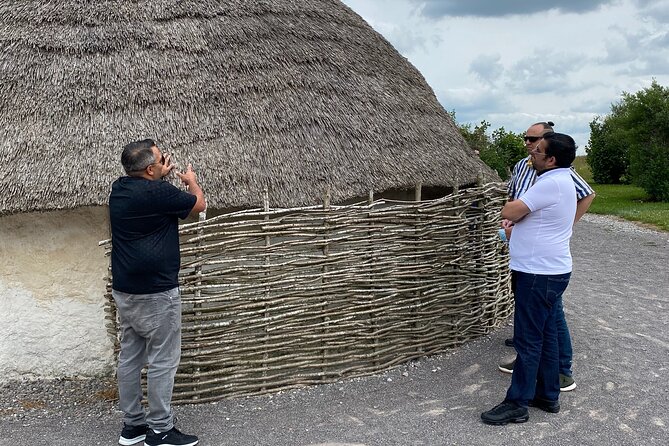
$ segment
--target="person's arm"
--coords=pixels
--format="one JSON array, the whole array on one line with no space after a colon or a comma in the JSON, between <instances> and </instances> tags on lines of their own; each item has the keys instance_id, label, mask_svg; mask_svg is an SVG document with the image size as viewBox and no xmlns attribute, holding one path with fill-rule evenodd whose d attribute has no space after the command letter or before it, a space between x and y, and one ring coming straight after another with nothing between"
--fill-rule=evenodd
<instances>
[{"instance_id":1,"label":"person's arm","mask_svg":"<svg viewBox=\"0 0 669 446\"><path fill-rule=\"evenodd\" d=\"M518 199L517 200L509 201L505 204L502 210L502 218L516 223L531 212L529 208L522 200Z\"/></svg>"},{"instance_id":2,"label":"person's arm","mask_svg":"<svg viewBox=\"0 0 669 446\"><path fill-rule=\"evenodd\" d=\"M189 193L196 196L196 202L189 215L191 216L195 216L206 209L206 201L202 190L197 182L196 176L190 163L184 173L176 172L177 175L187 187Z\"/></svg>"},{"instance_id":3,"label":"person's arm","mask_svg":"<svg viewBox=\"0 0 669 446\"><path fill-rule=\"evenodd\" d=\"M590 206L596 195L594 192L577 201L576 212L574 222L574 224L578 222L582 216L586 213Z\"/></svg>"},{"instance_id":4,"label":"person's arm","mask_svg":"<svg viewBox=\"0 0 669 446\"><path fill-rule=\"evenodd\" d=\"M574 224L578 222L582 216L586 213L595 197L595 193L591 186L578 174L573 166L572 166L570 170L571 175L574 182L577 198L577 204L576 213L574 221Z\"/></svg>"}]
</instances>

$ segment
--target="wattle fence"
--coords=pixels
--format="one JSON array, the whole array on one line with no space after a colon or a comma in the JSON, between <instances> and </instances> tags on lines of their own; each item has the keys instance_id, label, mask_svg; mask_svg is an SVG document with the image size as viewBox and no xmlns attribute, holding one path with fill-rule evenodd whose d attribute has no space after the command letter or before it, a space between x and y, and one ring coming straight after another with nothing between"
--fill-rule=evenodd
<instances>
[{"instance_id":1,"label":"wattle fence","mask_svg":"<svg viewBox=\"0 0 669 446\"><path fill-rule=\"evenodd\" d=\"M259 394L376 373L409 360L443 351L485 334L505 320L512 311L507 251L497 235L500 209L507 196L501 184L490 184L457 191L440 199L414 202L382 200L345 206L319 206L288 209L253 209L228 213L180 227L182 262L181 276L183 337L181 363L175 380L174 403L206 402L228 397ZM106 309L109 333L118 347L116 314L109 277ZM111 241L103 241L106 250L111 250Z\"/></svg>"}]
</instances>

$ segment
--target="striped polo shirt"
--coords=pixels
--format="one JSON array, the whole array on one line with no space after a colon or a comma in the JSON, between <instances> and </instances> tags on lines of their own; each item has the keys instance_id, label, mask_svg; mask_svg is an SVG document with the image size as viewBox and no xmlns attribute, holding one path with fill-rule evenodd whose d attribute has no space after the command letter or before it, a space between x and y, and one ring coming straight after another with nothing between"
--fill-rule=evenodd
<instances>
[{"instance_id":1,"label":"striped polo shirt","mask_svg":"<svg viewBox=\"0 0 669 446\"><path fill-rule=\"evenodd\" d=\"M513 169L511 178L507 184L507 192L510 199L516 199L523 195L535 182L537 177L536 171L532 166L530 160L530 155L516 163ZM570 171L575 187L578 201L595 192L582 177L571 166Z\"/></svg>"}]
</instances>

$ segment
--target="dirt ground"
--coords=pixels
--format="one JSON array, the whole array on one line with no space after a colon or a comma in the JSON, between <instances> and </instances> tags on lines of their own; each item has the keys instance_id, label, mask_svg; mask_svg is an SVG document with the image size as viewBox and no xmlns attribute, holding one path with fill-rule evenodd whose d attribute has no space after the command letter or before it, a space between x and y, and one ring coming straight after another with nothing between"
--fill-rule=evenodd
<instances>
[{"instance_id":1,"label":"dirt ground","mask_svg":"<svg viewBox=\"0 0 669 446\"><path fill-rule=\"evenodd\" d=\"M510 377L497 371L497 362L513 355L513 350L503 345L503 339L511 335L512 327L508 324L493 333L458 349L398 367L384 374L265 396L226 400L213 404L177 407L178 425L183 431L200 435L201 445L350 445L575 445L669 445L669 233L655 231L605 217L588 215L576 226L572 244L575 269L563 303L573 336L575 391L562 393L560 414L548 414L532 408L528 423L498 427L481 424L479 414L502 400ZM112 406L73 404L38 408L17 414L0 407L0 445L46 444L57 445L115 445L118 438L121 416Z\"/></svg>"}]
</instances>

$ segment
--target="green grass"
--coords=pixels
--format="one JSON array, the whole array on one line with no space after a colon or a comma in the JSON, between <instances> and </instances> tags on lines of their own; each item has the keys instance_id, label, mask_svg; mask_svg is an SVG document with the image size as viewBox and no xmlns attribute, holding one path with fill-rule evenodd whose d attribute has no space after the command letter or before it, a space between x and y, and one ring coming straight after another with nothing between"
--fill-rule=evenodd
<instances>
[{"instance_id":1,"label":"green grass","mask_svg":"<svg viewBox=\"0 0 669 446\"><path fill-rule=\"evenodd\" d=\"M647 195L643 189L630 185L598 184L593 183L591 173L584 156L578 156L573 164L578 173L591 184L596 193L596 197L588 211L591 213L617 216L625 219L650 225L662 230L669 231L669 203L663 202L650 202Z\"/></svg>"}]
</instances>

